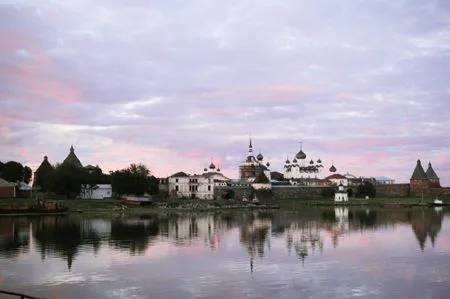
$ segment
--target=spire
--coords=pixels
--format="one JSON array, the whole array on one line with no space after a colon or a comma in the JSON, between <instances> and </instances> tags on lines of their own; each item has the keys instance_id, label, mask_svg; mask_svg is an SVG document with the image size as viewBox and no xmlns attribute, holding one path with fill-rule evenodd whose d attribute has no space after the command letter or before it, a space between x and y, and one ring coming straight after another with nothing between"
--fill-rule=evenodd
<instances>
[{"instance_id":1,"label":"spire","mask_svg":"<svg viewBox=\"0 0 450 299\"><path fill-rule=\"evenodd\" d=\"M74 153L74 149L73 145L71 145L70 150L71 153Z\"/></svg>"},{"instance_id":2,"label":"spire","mask_svg":"<svg viewBox=\"0 0 450 299\"><path fill-rule=\"evenodd\" d=\"M249 154L253 152L252 141L250 136L249 143Z\"/></svg>"},{"instance_id":3,"label":"spire","mask_svg":"<svg viewBox=\"0 0 450 299\"><path fill-rule=\"evenodd\" d=\"M426 171L426 175L427 177L430 181L434 181L439 180L439 178L432 167L431 162L429 162L428 167Z\"/></svg>"},{"instance_id":4,"label":"spire","mask_svg":"<svg viewBox=\"0 0 450 299\"><path fill-rule=\"evenodd\" d=\"M411 180L426 180L427 178L427 176L421 164L421 162L419 158L417 161L417 164L415 168L411 177Z\"/></svg>"}]
</instances>

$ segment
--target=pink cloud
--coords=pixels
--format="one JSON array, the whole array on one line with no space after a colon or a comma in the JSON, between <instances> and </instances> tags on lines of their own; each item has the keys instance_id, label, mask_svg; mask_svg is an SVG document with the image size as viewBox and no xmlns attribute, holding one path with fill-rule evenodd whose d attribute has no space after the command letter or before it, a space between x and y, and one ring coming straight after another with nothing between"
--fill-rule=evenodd
<instances>
[{"instance_id":1,"label":"pink cloud","mask_svg":"<svg viewBox=\"0 0 450 299\"><path fill-rule=\"evenodd\" d=\"M52 100L64 103L72 103L81 101L81 97L82 93L81 88L62 82L56 77L53 61L43 54L41 50L27 32L20 30L0 30L0 54L9 54L14 53L20 50L24 50L30 53L30 56L24 59L17 59L14 66L0 68L0 73L9 81L13 84L18 85L11 94L6 93L1 96L5 97L11 97L20 100L26 101L28 106L43 101Z\"/></svg>"}]
</instances>

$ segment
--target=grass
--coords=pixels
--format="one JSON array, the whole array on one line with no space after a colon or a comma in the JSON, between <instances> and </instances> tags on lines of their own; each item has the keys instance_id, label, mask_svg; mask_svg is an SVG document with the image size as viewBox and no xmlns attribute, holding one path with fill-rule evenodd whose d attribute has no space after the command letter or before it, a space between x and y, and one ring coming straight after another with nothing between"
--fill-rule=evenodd
<instances>
[{"instance_id":1,"label":"grass","mask_svg":"<svg viewBox=\"0 0 450 299\"><path fill-rule=\"evenodd\" d=\"M294 199L272 200L264 200L260 201L260 205L264 204L275 205L284 210L295 210L304 208L310 206L333 206L338 205L361 206L379 206L387 203L412 204L420 202L421 198L387 198L357 199L351 198L349 202L336 204L332 199L312 199ZM170 198L163 200L156 201L156 206L136 207L127 208L125 213L136 214L140 214L159 210L176 209L204 210L222 208L246 208L248 203L238 201L221 199L212 201L211 200L189 199ZM68 208L70 212L79 212L105 214L114 214L122 211L119 200L115 199L94 200L76 199L69 199L67 200L62 200L63 204ZM36 199L10 198L0 199L0 206L16 203L36 203ZM450 204L450 195L439 197L445 203ZM424 202L431 202L434 198L425 198ZM158 208L161 204L165 208Z\"/></svg>"}]
</instances>

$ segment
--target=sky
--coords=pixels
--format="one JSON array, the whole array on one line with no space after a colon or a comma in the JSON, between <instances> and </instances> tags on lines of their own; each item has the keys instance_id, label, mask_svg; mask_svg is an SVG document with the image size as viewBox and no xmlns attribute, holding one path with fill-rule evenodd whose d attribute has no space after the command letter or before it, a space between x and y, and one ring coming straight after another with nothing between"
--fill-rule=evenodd
<instances>
[{"instance_id":1,"label":"sky","mask_svg":"<svg viewBox=\"0 0 450 299\"><path fill-rule=\"evenodd\" d=\"M238 165L245 159L250 135L256 154L260 151L271 164L271 171L282 171L286 158L292 159L301 143L308 160L321 158L325 167L320 176L329 176L328 168L334 163L339 173L360 176L388 176L400 183L408 182L419 158L425 168L431 162L443 185L450 186L450 136L450 86L450 1L444 0L281 0L152 0L0 0L0 161L16 160L36 170L46 154L51 163L61 162L67 155L72 144L82 164L100 165L104 172L125 168L131 163L144 163L159 178L178 172L199 173L213 160L229 178L238 178Z\"/></svg>"}]
</instances>

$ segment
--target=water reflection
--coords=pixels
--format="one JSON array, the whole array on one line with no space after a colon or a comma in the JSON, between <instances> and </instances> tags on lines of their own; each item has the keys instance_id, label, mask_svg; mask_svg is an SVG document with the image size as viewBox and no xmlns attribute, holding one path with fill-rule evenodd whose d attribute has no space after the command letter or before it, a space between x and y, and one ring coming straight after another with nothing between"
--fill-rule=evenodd
<instances>
[{"instance_id":1,"label":"water reflection","mask_svg":"<svg viewBox=\"0 0 450 299\"><path fill-rule=\"evenodd\" d=\"M338 248L345 237L355 232L373 231L393 228L397 225L410 225L420 250L426 250L428 239L433 248L440 232L446 210L422 208L407 210L385 210L351 209L344 207L338 207L334 209L313 209L296 212L269 212L265 211L212 213L170 213L128 217L113 219L88 219L64 216L26 217L0 217L0 258L16 257L21 253L29 251L32 234L35 248L43 261L49 256L62 258L70 271L80 252L91 250L96 255L102 247L133 255L142 255L157 242L166 241L176 247L188 247L201 245L214 251L220 249L223 240L230 230L238 229L239 243L247 253L251 271L255 257L263 258L271 247L272 239L282 239L288 255L295 254L303 264L312 252L323 252L325 243L330 242L334 248Z\"/></svg>"},{"instance_id":2,"label":"water reflection","mask_svg":"<svg viewBox=\"0 0 450 299\"><path fill-rule=\"evenodd\" d=\"M18 217L14 218L8 217L4 218L0 217L0 257L11 258L17 256L21 252L27 252L29 248L30 234L30 224L28 218Z\"/></svg>"}]
</instances>

